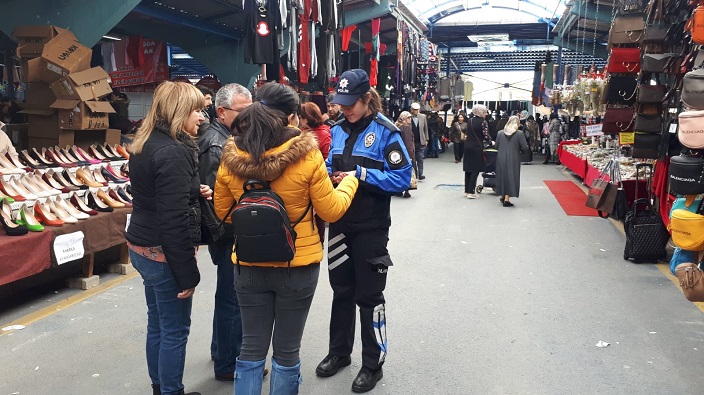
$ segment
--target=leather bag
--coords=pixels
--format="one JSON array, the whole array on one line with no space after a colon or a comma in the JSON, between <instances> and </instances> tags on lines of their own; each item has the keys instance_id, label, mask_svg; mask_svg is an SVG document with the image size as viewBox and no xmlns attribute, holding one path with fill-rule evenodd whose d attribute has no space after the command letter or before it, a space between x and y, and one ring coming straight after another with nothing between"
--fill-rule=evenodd
<instances>
[{"instance_id":1,"label":"leather bag","mask_svg":"<svg viewBox=\"0 0 704 395\"><path fill-rule=\"evenodd\" d=\"M698 214L685 209L679 209L674 211L673 209L668 227L672 233L672 237L673 243L684 250L693 251L704 251L704 215Z\"/></svg>"},{"instance_id":2,"label":"leather bag","mask_svg":"<svg viewBox=\"0 0 704 395\"><path fill-rule=\"evenodd\" d=\"M679 265L675 268L675 272L680 284L680 286L685 297L692 302L704 302L704 274L695 263L687 262Z\"/></svg>"},{"instance_id":3,"label":"leather bag","mask_svg":"<svg viewBox=\"0 0 704 395\"><path fill-rule=\"evenodd\" d=\"M640 63L641 59L640 48L625 48L613 47L608 60L608 72L611 73L637 74L641 68Z\"/></svg>"},{"instance_id":4,"label":"leather bag","mask_svg":"<svg viewBox=\"0 0 704 395\"><path fill-rule=\"evenodd\" d=\"M632 150L632 158L651 159L658 159L659 154L660 134L640 133L636 133Z\"/></svg>"},{"instance_id":5,"label":"leather bag","mask_svg":"<svg viewBox=\"0 0 704 395\"><path fill-rule=\"evenodd\" d=\"M624 250L624 259L632 259L636 262L656 262L666 256L665 246L669 240L670 236L659 214L654 209L649 199L635 199L630 210L626 216L624 223L624 228L626 235L626 242Z\"/></svg>"},{"instance_id":6,"label":"leather bag","mask_svg":"<svg viewBox=\"0 0 704 395\"><path fill-rule=\"evenodd\" d=\"M675 55L671 53L659 54L649 54L647 53L643 56L641 68L643 71L655 73L661 73L665 72L667 64L670 60Z\"/></svg>"},{"instance_id":7,"label":"leather bag","mask_svg":"<svg viewBox=\"0 0 704 395\"><path fill-rule=\"evenodd\" d=\"M692 41L696 44L700 45L704 45L704 6L699 6L695 9L691 18L690 30Z\"/></svg>"},{"instance_id":8,"label":"leather bag","mask_svg":"<svg viewBox=\"0 0 704 395\"><path fill-rule=\"evenodd\" d=\"M682 145L692 149L704 149L704 111L686 111L679 114L678 118L679 122L679 127L678 134L679 140Z\"/></svg>"},{"instance_id":9,"label":"leather bag","mask_svg":"<svg viewBox=\"0 0 704 395\"><path fill-rule=\"evenodd\" d=\"M646 27L645 32L643 39L643 43L663 43L666 41L667 35L670 29L670 25L650 25Z\"/></svg>"},{"instance_id":10,"label":"leather bag","mask_svg":"<svg viewBox=\"0 0 704 395\"><path fill-rule=\"evenodd\" d=\"M634 122L634 107L612 108L607 109L604 116L602 130L606 134L613 134L631 130Z\"/></svg>"},{"instance_id":11,"label":"leather bag","mask_svg":"<svg viewBox=\"0 0 704 395\"><path fill-rule=\"evenodd\" d=\"M657 115L662 113L662 103L638 103L637 107L637 111L639 114L648 115Z\"/></svg>"},{"instance_id":12,"label":"leather bag","mask_svg":"<svg viewBox=\"0 0 704 395\"><path fill-rule=\"evenodd\" d=\"M613 21L610 32L609 41L609 46L623 44L639 44L644 36L645 22L642 15L629 15L627 16L619 16Z\"/></svg>"},{"instance_id":13,"label":"leather bag","mask_svg":"<svg viewBox=\"0 0 704 395\"><path fill-rule=\"evenodd\" d=\"M610 182L607 176L612 168L612 160L605 167L597 178L590 187L585 205L589 207L605 213L611 213L613 209L616 198L617 187Z\"/></svg>"},{"instance_id":14,"label":"leather bag","mask_svg":"<svg viewBox=\"0 0 704 395\"><path fill-rule=\"evenodd\" d=\"M609 104L634 105L636 99L636 93L638 84L637 79L633 76L609 76L605 89L604 98L604 103Z\"/></svg>"},{"instance_id":15,"label":"leather bag","mask_svg":"<svg viewBox=\"0 0 704 395\"><path fill-rule=\"evenodd\" d=\"M681 100L685 106L695 109L704 109L704 69L696 69L685 74L682 81L682 87Z\"/></svg>"},{"instance_id":16,"label":"leather bag","mask_svg":"<svg viewBox=\"0 0 704 395\"><path fill-rule=\"evenodd\" d=\"M228 232L230 225L219 219L215 213L213 202L202 197L199 197L199 202L201 210L201 240L195 244L202 245L212 244L225 239L227 234L232 234L232 232ZM229 216L236 204L236 200L227 212L226 218Z\"/></svg>"},{"instance_id":17,"label":"leather bag","mask_svg":"<svg viewBox=\"0 0 704 395\"><path fill-rule=\"evenodd\" d=\"M635 120L635 129L637 132L648 133L657 133L659 134L662 130L662 116L658 114L659 115L651 115L637 114Z\"/></svg>"},{"instance_id":18,"label":"leather bag","mask_svg":"<svg viewBox=\"0 0 704 395\"><path fill-rule=\"evenodd\" d=\"M696 195L704 192L704 159L696 156L676 156L671 158L670 164L668 168L668 177L670 186L670 190L673 194L684 195Z\"/></svg>"},{"instance_id":19,"label":"leather bag","mask_svg":"<svg viewBox=\"0 0 704 395\"><path fill-rule=\"evenodd\" d=\"M641 103L658 103L662 102L666 95L668 91L668 87L662 84L652 85L641 84L638 89L638 97L637 101Z\"/></svg>"},{"instance_id":20,"label":"leather bag","mask_svg":"<svg viewBox=\"0 0 704 395\"><path fill-rule=\"evenodd\" d=\"M616 0L614 7L617 11L619 15L639 14L644 11L643 0Z\"/></svg>"}]
</instances>

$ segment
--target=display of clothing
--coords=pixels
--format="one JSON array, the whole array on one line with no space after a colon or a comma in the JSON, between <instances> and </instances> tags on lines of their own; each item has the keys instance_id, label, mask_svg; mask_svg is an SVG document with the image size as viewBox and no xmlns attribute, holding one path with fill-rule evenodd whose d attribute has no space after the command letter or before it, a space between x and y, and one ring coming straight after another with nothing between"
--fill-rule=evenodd
<instances>
[{"instance_id":1,"label":"display of clothing","mask_svg":"<svg viewBox=\"0 0 704 395\"><path fill-rule=\"evenodd\" d=\"M279 57L279 50L278 35L281 30L281 18L278 3L274 0L245 0L244 12L245 16L245 63L254 64L277 64Z\"/></svg>"}]
</instances>

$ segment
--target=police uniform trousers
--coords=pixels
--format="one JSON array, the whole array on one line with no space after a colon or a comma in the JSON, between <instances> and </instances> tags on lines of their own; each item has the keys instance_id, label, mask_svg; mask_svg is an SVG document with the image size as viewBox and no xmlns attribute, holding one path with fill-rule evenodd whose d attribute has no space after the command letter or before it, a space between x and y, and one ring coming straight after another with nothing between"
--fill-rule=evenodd
<instances>
[{"instance_id":1,"label":"police uniform trousers","mask_svg":"<svg viewBox=\"0 0 704 395\"><path fill-rule=\"evenodd\" d=\"M388 269L392 264L387 248L389 229L387 228L357 232L338 232L335 225L331 223L328 242L328 258L329 280L334 293L331 313L329 355L344 356L350 355L353 349L356 323L356 306L359 306L361 329L362 357L363 366L375 370L382 365L386 356L387 344L385 321L385 301L383 293L386 283Z\"/></svg>"}]
</instances>

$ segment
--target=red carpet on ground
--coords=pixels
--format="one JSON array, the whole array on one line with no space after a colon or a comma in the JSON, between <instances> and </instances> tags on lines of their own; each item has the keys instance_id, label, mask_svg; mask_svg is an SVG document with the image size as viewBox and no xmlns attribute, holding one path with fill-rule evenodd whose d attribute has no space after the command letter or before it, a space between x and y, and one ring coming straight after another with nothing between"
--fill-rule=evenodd
<instances>
[{"instance_id":1,"label":"red carpet on ground","mask_svg":"<svg viewBox=\"0 0 704 395\"><path fill-rule=\"evenodd\" d=\"M553 194L564 211L569 216L598 216L598 212L591 208L585 206L587 196L584 191L572 182L570 181L554 181L544 180L545 183Z\"/></svg>"}]
</instances>

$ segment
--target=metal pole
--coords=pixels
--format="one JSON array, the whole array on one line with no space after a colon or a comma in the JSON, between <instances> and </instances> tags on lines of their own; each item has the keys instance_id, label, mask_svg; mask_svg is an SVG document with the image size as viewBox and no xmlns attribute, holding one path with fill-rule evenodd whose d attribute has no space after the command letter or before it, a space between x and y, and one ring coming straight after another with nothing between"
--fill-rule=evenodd
<instances>
[{"instance_id":1,"label":"metal pole","mask_svg":"<svg viewBox=\"0 0 704 395\"><path fill-rule=\"evenodd\" d=\"M557 62L558 66L558 70L557 74L554 80L558 83L556 84L561 84L563 79L562 77L563 69L563 50L562 46L559 46L558 49Z\"/></svg>"}]
</instances>

